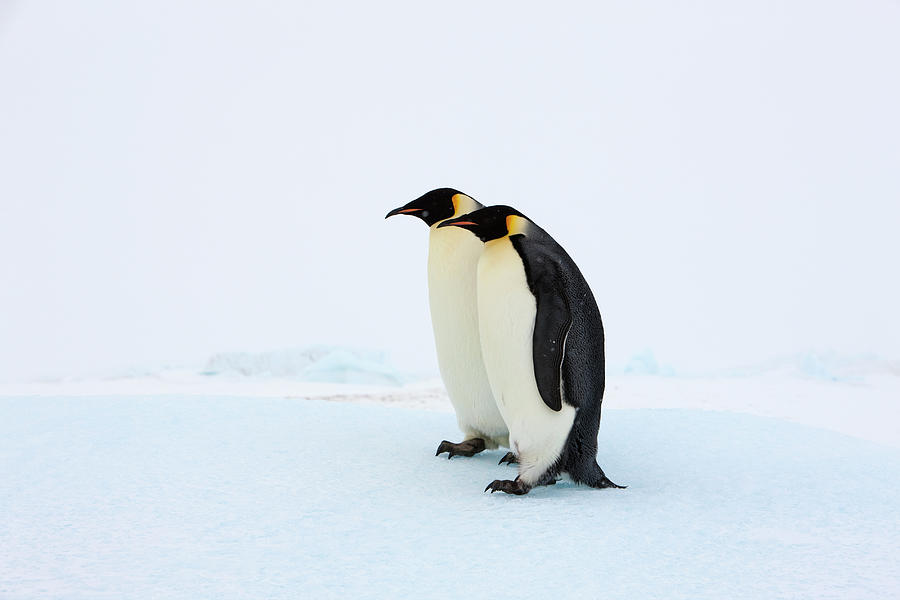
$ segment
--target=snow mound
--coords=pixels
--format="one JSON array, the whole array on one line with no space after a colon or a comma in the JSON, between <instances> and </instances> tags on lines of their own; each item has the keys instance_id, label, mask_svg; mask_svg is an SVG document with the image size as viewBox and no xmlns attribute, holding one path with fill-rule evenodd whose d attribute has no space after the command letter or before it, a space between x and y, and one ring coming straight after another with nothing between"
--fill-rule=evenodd
<instances>
[{"instance_id":1,"label":"snow mound","mask_svg":"<svg viewBox=\"0 0 900 600\"><path fill-rule=\"evenodd\" d=\"M631 357L624 368L624 373L630 375L655 375L671 377L675 375L675 371L670 367L664 366L660 366L653 352L649 349L645 349Z\"/></svg>"},{"instance_id":2,"label":"snow mound","mask_svg":"<svg viewBox=\"0 0 900 600\"><path fill-rule=\"evenodd\" d=\"M873 355L847 355L831 351L822 352L808 351L803 353L775 358L755 366L730 370L728 374L739 376L756 376L764 374L781 374L810 379L840 382L855 382L864 381L867 377L881 375L900 376L900 361L890 360Z\"/></svg>"},{"instance_id":3,"label":"snow mound","mask_svg":"<svg viewBox=\"0 0 900 600\"><path fill-rule=\"evenodd\" d=\"M600 438L600 463L613 480L629 486L626 490L594 490L562 482L519 498L481 492L490 480L513 477L514 469L497 465L501 450L450 461L432 456L437 443L458 435L452 414L308 400L177 397L155 398L30 398L0 398L0 549L0 597L89 599L122 598L458 598L497 595L513 586L517 596L625 599L891 598L900 596L900 522L895 514L900 503L900 452L879 445L774 419L696 410L612 410L605 413Z\"/></svg>"},{"instance_id":4,"label":"snow mound","mask_svg":"<svg viewBox=\"0 0 900 600\"><path fill-rule=\"evenodd\" d=\"M669 378L732 377L787 376L800 379L848 383L862 382L872 377L885 376L900 377L900 360L893 360L871 354L845 354L834 351L810 351L774 357L762 362L734 367L709 369L687 369L677 370L660 362L652 350L646 349L631 356L624 365L611 364L608 368L608 373L635 376L659 376Z\"/></svg>"},{"instance_id":5,"label":"snow mound","mask_svg":"<svg viewBox=\"0 0 900 600\"><path fill-rule=\"evenodd\" d=\"M219 353L210 358L202 373L206 375L236 375L246 377L274 377L316 382L391 385L401 385L414 379L410 375L402 373L390 365L385 352L320 345L304 348L258 353Z\"/></svg>"}]
</instances>

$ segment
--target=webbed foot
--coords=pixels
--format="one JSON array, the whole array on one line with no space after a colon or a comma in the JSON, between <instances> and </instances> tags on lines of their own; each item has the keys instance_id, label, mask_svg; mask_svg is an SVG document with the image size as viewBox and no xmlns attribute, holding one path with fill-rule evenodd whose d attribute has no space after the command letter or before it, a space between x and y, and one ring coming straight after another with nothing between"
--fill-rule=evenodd
<instances>
[{"instance_id":1,"label":"webbed foot","mask_svg":"<svg viewBox=\"0 0 900 600\"><path fill-rule=\"evenodd\" d=\"M480 438L474 438L458 443L453 443L445 440L441 442L434 456L438 456L444 452L448 452L448 460L456 455L470 457L485 450L485 441Z\"/></svg>"}]
</instances>

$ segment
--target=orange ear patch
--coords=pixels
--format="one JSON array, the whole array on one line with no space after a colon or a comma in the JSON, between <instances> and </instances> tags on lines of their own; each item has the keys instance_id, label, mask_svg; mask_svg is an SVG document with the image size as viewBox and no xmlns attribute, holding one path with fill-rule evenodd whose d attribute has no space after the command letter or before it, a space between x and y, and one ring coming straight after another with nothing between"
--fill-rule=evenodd
<instances>
[{"instance_id":1,"label":"orange ear patch","mask_svg":"<svg viewBox=\"0 0 900 600\"><path fill-rule=\"evenodd\" d=\"M518 215L508 215L506 218L506 224L508 233L507 235L527 234L529 227L529 221L526 219Z\"/></svg>"}]
</instances>

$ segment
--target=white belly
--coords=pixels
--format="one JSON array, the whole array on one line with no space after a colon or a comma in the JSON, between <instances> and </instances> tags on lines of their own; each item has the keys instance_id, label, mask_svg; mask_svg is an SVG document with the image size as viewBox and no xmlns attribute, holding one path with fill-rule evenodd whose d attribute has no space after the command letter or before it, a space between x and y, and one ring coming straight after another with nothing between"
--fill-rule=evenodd
<instances>
[{"instance_id":1,"label":"white belly","mask_svg":"<svg viewBox=\"0 0 900 600\"><path fill-rule=\"evenodd\" d=\"M429 241L428 276L430 309L440 372L455 410L460 428L468 438L477 437L484 438L488 448L508 445L508 430L495 402L482 358L478 326L476 284L478 260L482 252L483 244L469 232L455 227L438 229L432 226Z\"/></svg>"},{"instance_id":2,"label":"white belly","mask_svg":"<svg viewBox=\"0 0 900 600\"><path fill-rule=\"evenodd\" d=\"M519 476L525 483L534 484L539 478L559 457L574 421L575 411L573 407L564 403L560 412L553 411L542 400L535 380L532 349L536 302L528 287L521 259L507 237L487 243L478 266L478 309L482 351L490 383L499 409L509 428L510 447L519 455Z\"/></svg>"}]
</instances>

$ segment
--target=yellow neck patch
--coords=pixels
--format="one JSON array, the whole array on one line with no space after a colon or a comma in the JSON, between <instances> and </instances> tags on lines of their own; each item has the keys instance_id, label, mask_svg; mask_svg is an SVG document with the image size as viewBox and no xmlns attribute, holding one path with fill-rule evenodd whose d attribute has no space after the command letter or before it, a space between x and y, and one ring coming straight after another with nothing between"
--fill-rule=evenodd
<instances>
[{"instance_id":1,"label":"yellow neck patch","mask_svg":"<svg viewBox=\"0 0 900 600\"><path fill-rule=\"evenodd\" d=\"M519 234L526 235L530 227L528 220L518 215L509 215L506 219L506 223L508 232L507 236L515 235Z\"/></svg>"},{"instance_id":2,"label":"yellow neck patch","mask_svg":"<svg viewBox=\"0 0 900 600\"><path fill-rule=\"evenodd\" d=\"M474 199L464 194L459 193L454 195L451 199L454 207L454 217L460 216L472 212L478 208Z\"/></svg>"}]
</instances>

